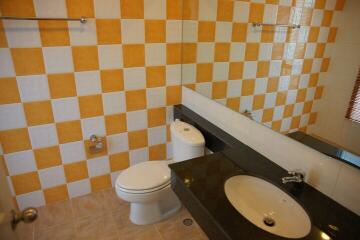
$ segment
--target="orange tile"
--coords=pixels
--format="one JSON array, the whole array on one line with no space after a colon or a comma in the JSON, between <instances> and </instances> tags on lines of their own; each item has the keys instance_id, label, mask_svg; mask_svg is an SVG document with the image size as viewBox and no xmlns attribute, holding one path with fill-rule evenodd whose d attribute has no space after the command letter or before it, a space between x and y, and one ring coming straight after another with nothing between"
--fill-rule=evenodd
<instances>
[{"instance_id":1,"label":"orange tile","mask_svg":"<svg viewBox=\"0 0 360 240\"><path fill-rule=\"evenodd\" d=\"M195 84L183 84L183 86L192 90L195 91Z\"/></svg>"},{"instance_id":2,"label":"orange tile","mask_svg":"<svg viewBox=\"0 0 360 240\"><path fill-rule=\"evenodd\" d=\"M166 82L166 71L165 66L157 66L153 67L147 67L146 70L146 84L148 88L158 87L165 86Z\"/></svg>"},{"instance_id":3,"label":"orange tile","mask_svg":"<svg viewBox=\"0 0 360 240\"><path fill-rule=\"evenodd\" d=\"M99 116L104 114L103 112L103 108L102 97L100 94L98 95L81 96L78 98L79 102L80 114L81 118L85 118Z\"/></svg>"},{"instance_id":4,"label":"orange tile","mask_svg":"<svg viewBox=\"0 0 360 240\"><path fill-rule=\"evenodd\" d=\"M38 24L41 38L42 46L46 47L53 46L66 46L70 45L70 41L69 37L68 26L66 21L39 21Z\"/></svg>"},{"instance_id":5,"label":"orange tile","mask_svg":"<svg viewBox=\"0 0 360 240\"><path fill-rule=\"evenodd\" d=\"M166 108L164 107L160 107L162 108L157 108L149 109L147 110L148 116L148 127L152 127L161 126L166 124Z\"/></svg>"},{"instance_id":6,"label":"orange tile","mask_svg":"<svg viewBox=\"0 0 360 240\"><path fill-rule=\"evenodd\" d=\"M246 44L245 55L245 60L248 61L256 61L258 60L259 48L259 44L257 43L248 43Z\"/></svg>"},{"instance_id":7,"label":"orange tile","mask_svg":"<svg viewBox=\"0 0 360 240\"><path fill-rule=\"evenodd\" d=\"M106 131L107 135L122 133L127 131L126 114L124 113L120 114L112 115L105 116L105 121Z\"/></svg>"},{"instance_id":8,"label":"orange tile","mask_svg":"<svg viewBox=\"0 0 360 240\"><path fill-rule=\"evenodd\" d=\"M250 3L249 21L250 22L263 22L264 8L264 4L256 3Z\"/></svg>"},{"instance_id":9,"label":"orange tile","mask_svg":"<svg viewBox=\"0 0 360 240\"><path fill-rule=\"evenodd\" d=\"M272 124L271 129L272 127L272 130L279 132L280 132L282 121L283 120L276 120L278 121L273 121Z\"/></svg>"},{"instance_id":10,"label":"orange tile","mask_svg":"<svg viewBox=\"0 0 360 240\"><path fill-rule=\"evenodd\" d=\"M12 48L11 51L12 56L15 69L16 75L34 75L41 74L45 73L44 63L43 60L43 56L41 48Z\"/></svg>"},{"instance_id":11,"label":"orange tile","mask_svg":"<svg viewBox=\"0 0 360 240\"><path fill-rule=\"evenodd\" d=\"M313 60L314 59L304 59L302 73L310 73L312 68Z\"/></svg>"},{"instance_id":12,"label":"orange tile","mask_svg":"<svg viewBox=\"0 0 360 240\"><path fill-rule=\"evenodd\" d=\"M201 42L213 42L215 39L215 22L207 21L199 21L198 24L198 41Z\"/></svg>"},{"instance_id":13,"label":"orange tile","mask_svg":"<svg viewBox=\"0 0 360 240\"><path fill-rule=\"evenodd\" d=\"M21 174L13 176L11 176L11 180L13 185L14 190L17 196L18 195L36 191L41 189L41 187L39 177L37 172L29 172L27 173Z\"/></svg>"},{"instance_id":14,"label":"orange tile","mask_svg":"<svg viewBox=\"0 0 360 240\"><path fill-rule=\"evenodd\" d=\"M305 101L306 95L306 89L299 89L297 93L296 102L296 103L300 103Z\"/></svg>"},{"instance_id":15,"label":"orange tile","mask_svg":"<svg viewBox=\"0 0 360 240\"><path fill-rule=\"evenodd\" d=\"M231 62L229 66L229 80L237 80L242 79L243 75L243 62Z\"/></svg>"},{"instance_id":16,"label":"orange tile","mask_svg":"<svg viewBox=\"0 0 360 240\"><path fill-rule=\"evenodd\" d=\"M212 99L221 99L226 98L227 90L227 81L222 81L218 82L213 82L212 85Z\"/></svg>"},{"instance_id":17,"label":"orange tile","mask_svg":"<svg viewBox=\"0 0 360 240\"><path fill-rule=\"evenodd\" d=\"M121 31L120 20L116 19L97 19L96 22L97 38L98 44L117 44L121 43Z\"/></svg>"},{"instance_id":18,"label":"orange tile","mask_svg":"<svg viewBox=\"0 0 360 240\"><path fill-rule=\"evenodd\" d=\"M126 97L126 107L127 111L134 111L144 109L146 108L146 92L143 88L142 90L136 90L128 91L125 93Z\"/></svg>"},{"instance_id":19,"label":"orange tile","mask_svg":"<svg viewBox=\"0 0 360 240\"><path fill-rule=\"evenodd\" d=\"M336 1L335 10L343 10L345 4L345 0L338 0Z\"/></svg>"},{"instance_id":20,"label":"orange tile","mask_svg":"<svg viewBox=\"0 0 360 240\"><path fill-rule=\"evenodd\" d=\"M299 59L303 59L305 54L305 48L306 50L305 45L306 47L305 43L296 43L295 53L294 54L294 58Z\"/></svg>"},{"instance_id":21,"label":"orange tile","mask_svg":"<svg viewBox=\"0 0 360 240\"><path fill-rule=\"evenodd\" d=\"M149 160L166 160L166 144L161 144L157 145L151 146L149 148Z\"/></svg>"},{"instance_id":22,"label":"orange tile","mask_svg":"<svg viewBox=\"0 0 360 240\"><path fill-rule=\"evenodd\" d=\"M171 43L166 45L167 47L167 64L181 64L182 50L182 45L179 43Z\"/></svg>"},{"instance_id":23,"label":"orange tile","mask_svg":"<svg viewBox=\"0 0 360 240\"><path fill-rule=\"evenodd\" d=\"M308 42L317 42L317 41L319 34L320 28L318 27L310 27L310 29L308 37Z\"/></svg>"},{"instance_id":24,"label":"orange tile","mask_svg":"<svg viewBox=\"0 0 360 240\"><path fill-rule=\"evenodd\" d=\"M281 70L281 75L291 75L292 69L292 60L284 60L282 61Z\"/></svg>"},{"instance_id":25,"label":"orange tile","mask_svg":"<svg viewBox=\"0 0 360 240\"><path fill-rule=\"evenodd\" d=\"M291 124L290 129L295 129L299 128L301 116L295 116L297 117L293 117L291 121Z\"/></svg>"},{"instance_id":26,"label":"orange tile","mask_svg":"<svg viewBox=\"0 0 360 240\"><path fill-rule=\"evenodd\" d=\"M330 58L323 58L321 65L320 71L323 72L327 72L328 70L328 69L330 62Z\"/></svg>"},{"instance_id":27,"label":"orange tile","mask_svg":"<svg viewBox=\"0 0 360 240\"><path fill-rule=\"evenodd\" d=\"M325 8L326 0L315 0L315 3L314 8L317 9L324 9Z\"/></svg>"},{"instance_id":28,"label":"orange tile","mask_svg":"<svg viewBox=\"0 0 360 240\"><path fill-rule=\"evenodd\" d=\"M109 160L111 172L113 172L123 170L129 167L129 153L127 152L121 152L123 153L118 153L110 155L109 156Z\"/></svg>"},{"instance_id":29,"label":"orange tile","mask_svg":"<svg viewBox=\"0 0 360 240\"><path fill-rule=\"evenodd\" d=\"M0 22L0 48L6 48L8 47L7 38L6 40L5 30L3 26L3 24L4 23Z\"/></svg>"},{"instance_id":30,"label":"orange tile","mask_svg":"<svg viewBox=\"0 0 360 240\"><path fill-rule=\"evenodd\" d=\"M102 88L102 92L104 92L123 91L124 89L123 69L113 69L111 70L104 70L100 71L101 84Z\"/></svg>"},{"instance_id":31,"label":"orange tile","mask_svg":"<svg viewBox=\"0 0 360 240\"><path fill-rule=\"evenodd\" d=\"M143 0L123 0L119 3L121 3L121 17L125 19L143 19L144 17L144 5Z\"/></svg>"},{"instance_id":32,"label":"orange tile","mask_svg":"<svg viewBox=\"0 0 360 240\"><path fill-rule=\"evenodd\" d=\"M217 21L227 21L231 22L233 19L233 1L225 0L218 0L217 3L218 3L217 8Z\"/></svg>"},{"instance_id":33,"label":"orange tile","mask_svg":"<svg viewBox=\"0 0 360 240\"><path fill-rule=\"evenodd\" d=\"M23 128L19 129L14 129L10 130L0 131L0 142L1 142L4 153L9 153L27 150L32 148L31 147L31 146L28 132L26 128Z\"/></svg>"},{"instance_id":34,"label":"orange tile","mask_svg":"<svg viewBox=\"0 0 360 240\"><path fill-rule=\"evenodd\" d=\"M212 81L213 73L213 64L211 63L202 63L196 65L196 81L199 82L208 82Z\"/></svg>"},{"instance_id":35,"label":"orange tile","mask_svg":"<svg viewBox=\"0 0 360 240\"><path fill-rule=\"evenodd\" d=\"M338 28L336 27L331 27L329 30L328 38L327 41L328 43L332 43L335 42L336 36L337 36L337 32Z\"/></svg>"},{"instance_id":36,"label":"orange tile","mask_svg":"<svg viewBox=\"0 0 360 240\"><path fill-rule=\"evenodd\" d=\"M305 102L304 105L303 109L302 114L305 114L310 113L312 109L313 101L307 101L309 102Z\"/></svg>"},{"instance_id":37,"label":"orange tile","mask_svg":"<svg viewBox=\"0 0 360 240\"><path fill-rule=\"evenodd\" d=\"M166 136L167 142L170 142L171 140L170 125L167 125L166 128Z\"/></svg>"},{"instance_id":38,"label":"orange tile","mask_svg":"<svg viewBox=\"0 0 360 240\"><path fill-rule=\"evenodd\" d=\"M292 116L293 114L294 108L294 104L290 104L292 105L286 105L284 109L283 116L283 118L287 118Z\"/></svg>"},{"instance_id":39,"label":"orange tile","mask_svg":"<svg viewBox=\"0 0 360 240\"><path fill-rule=\"evenodd\" d=\"M291 11L291 7L287 6L278 6L277 18L276 23L279 24L289 24L290 15Z\"/></svg>"},{"instance_id":40,"label":"orange tile","mask_svg":"<svg viewBox=\"0 0 360 240\"><path fill-rule=\"evenodd\" d=\"M265 94L261 94L259 95L254 95L253 102L253 104L252 109L254 110L258 110L263 108L264 107L265 99Z\"/></svg>"},{"instance_id":41,"label":"orange tile","mask_svg":"<svg viewBox=\"0 0 360 240\"><path fill-rule=\"evenodd\" d=\"M267 93L276 92L278 90L279 78L275 77L270 78L268 80L267 87L267 91L266 91Z\"/></svg>"},{"instance_id":42,"label":"orange tile","mask_svg":"<svg viewBox=\"0 0 360 240\"><path fill-rule=\"evenodd\" d=\"M59 98L72 97L77 95L75 82L74 75L73 73L67 73L63 74L52 74L48 75L49 91L50 89L51 98Z\"/></svg>"},{"instance_id":43,"label":"orange tile","mask_svg":"<svg viewBox=\"0 0 360 240\"><path fill-rule=\"evenodd\" d=\"M82 135L81 124L79 120L74 120L76 121L70 121L58 123L56 125L57 133L59 141L60 144L66 143L83 140L82 139L83 137Z\"/></svg>"},{"instance_id":44,"label":"orange tile","mask_svg":"<svg viewBox=\"0 0 360 240\"><path fill-rule=\"evenodd\" d=\"M311 125L316 123L317 118L317 114L315 111L314 113L310 113L309 121L308 124Z\"/></svg>"},{"instance_id":45,"label":"orange tile","mask_svg":"<svg viewBox=\"0 0 360 240\"><path fill-rule=\"evenodd\" d=\"M287 96L287 91L280 91L282 92L277 92L276 99L276 106L280 106L285 105Z\"/></svg>"},{"instance_id":46,"label":"orange tile","mask_svg":"<svg viewBox=\"0 0 360 240\"><path fill-rule=\"evenodd\" d=\"M290 76L289 90L290 89L294 90L298 89L300 80L300 76L298 75L294 75Z\"/></svg>"},{"instance_id":47,"label":"orange tile","mask_svg":"<svg viewBox=\"0 0 360 240\"><path fill-rule=\"evenodd\" d=\"M129 132L128 133L129 149L132 149L130 150L146 147L148 144L148 136L146 128L145 130L141 130Z\"/></svg>"},{"instance_id":48,"label":"orange tile","mask_svg":"<svg viewBox=\"0 0 360 240\"><path fill-rule=\"evenodd\" d=\"M84 141L84 149L86 154L86 158L89 159L91 159L99 157L106 156L108 153L107 146L107 142L106 138L103 138L102 140L104 148L100 151L98 151L94 152L89 149L94 145L89 139L88 139ZM89 137L91 136L87 136L85 137Z\"/></svg>"},{"instance_id":49,"label":"orange tile","mask_svg":"<svg viewBox=\"0 0 360 240\"><path fill-rule=\"evenodd\" d=\"M0 3L0 11L3 16L9 15L7 16L27 17L35 17L35 12L33 2L32 0L1 0Z\"/></svg>"},{"instance_id":50,"label":"orange tile","mask_svg":"<svg viewBox=\"0 0 360 240\"><path fill-rule=\"evenodd\" d=\"M27 120L27 124L30 126L45 124L51 123L54 122L53 114L52 110L51 103L50 101L39 101L37 102L31 102L25 103L23 104L25 115Z\"/></svg>"},{"instance_id":51,"label":"orange tile","mask_svg":"<svg viewBox=\"0 0 360 240\"><path fill-rule=\"evenodd\" d=\"M315 100L320 99L321 99L323 92L324 87L323 86L320 86L316 87L316 89L314 98Z\"/></svg>"},{"instance_id":52,"label":"orange tile","mask_svg":"<svg viewBox=\"0 0 360 240\"><path fill-rule=\"evenodd\" d=\"M182 63L186 64L187 63L194 63L196 62L197 50L197 44L195 43L183 43L182 46Z\"/></svg>"},{"instance_id":53,"label":"orange tile","mask_svg":"<svg viewBox=\"0 0 360 240\"><path fill-rule=\"evenodd\" d=\"M167 19L172 19L172 20L176 19L178 20L182 20L183 9L182 4L182 0L167 0L166 2L167 10L166 8L167 14Z\"/></svg>"},{"instance_id":54,"label":"orange tile","mask_svg":"<svg viewBox=\"0 0 360 240\"><path fill-rule=\"evenodd\" d=\"M324 12L322 21L321 26L325 26L329 27L331 24L333 15L333 11L327 10L325 11Z\"/></svg>"},{"instance_id":55,"label":"orange tile","mask_svg":"<svg viewBox=\"0 0 360 240\"><path fill-rule=\"evenodd\" d=\"M183 0L183 20L198 20L199 4L198 0Z\"/></svg>"},{"instance_id":56,"label":"orange tile","mask_svg":"<svg viewBox=\"0 0 360 240\"><path fill-rule=\"evenodd\" d=\"M264 109L262 117L262 122L268 122L272 121L274 109L272 108L268 108L270 109Z\"/></svg>"},{"instance_id":57,"label":"orange tile","mask_svg":"<svg viewBox=\"0 0 360 240\"><path fill-rule=\"evenodd\" d=\"M166 39L166 24L165 20L145 20L145 42L148 43L164 43Z\"/></svg>"},{"instance_id":58,"label":"orange tile","mask_svg":"<svg viewBox=\"0 0 360 240\"><path fill-rule=\"evenodd\" d=\"M247 32L247 24L245 23L233 23L232 36L232 41L235 42L246 42Z\"/></svg>"},{"instance_id":59,"label":"orange tile","mask_svg":"<svg viewBox=\"0 0 360 240\"><path fill-rule=\"evenodd\" d=\"M69 199L68 191L67 189L67 185L61 185L59 186L58 186L50 188L44 190L44 195L46 204L51 204L53 203L65 201Z\"/></svg>"},{"instance_id":60,"label":"orange tile","mask_svg":"<svg viewBox=\"0 0 360 240\"><path fill-rule=\"evenodd\" d=\"M282 43L274 43L272 49L272 59L275 60L279 60L283 58L284 48L284 44Z\"/></svg>"},{"instance_id":61,"label":"orange tile","mask_svg":"<svg viewBox=\"0 0 360 240\"><path fill-rule=\"evenodd\" d=\"M265 0L265 3L268 4L279 4L279 0Z\"/></svg>"},{"instance_id":62,"label":"orange tile","mask_svg":"<svg viewBox=\"0 0 360 240\"><path fill-rule=\"evenodd\" d=\"M181 102L181 86L168 86L166 89L166 97L167 105L173 105L180 104Z\"/></svg>"},{"instance_id":63,"label":"orange tile","mask_svg":"<svg viewBox=\"0 0 360 240\"><path fill-rule=\"evenodd\" d=\"M294 43L298 42L299 34L299 33L298 29L289 28L287 32L286 33L286 42L289 42Z\"/></svg>"},{"instance_id":64,"label":"orange tile","mask_svg":"<svg viewBox=\"0 0 360 240\"><path fill-rule=\"evenodd\" d=\"M218 62L227 62L229 61L230 53L230 43L215 43L215 61Z\"/></svg>"},{"instance_id":65,"label":"orange tile","mask_svg":"<svg viewBox=\"0 0 360 240\"><path fill-rule=\"evenodd\" d=\"M272 43L274 39L274 36L275 30L274 26L268 26L264 25L266 26L262 26L261 37L261 42L266 43Z\"/></svg>"},{"instance_id":66,"label":"orange tile","mask_svg":"<svg viewBox=\"0 0 360 240\"><path fill-rule=\"evenodd\" d=\"M5 160L3 156L4 155L0 155L0 168L3 169L5 176L9 176L9 172L5 162Z\"/></svg>"},{"instance_id":67,"label":"orange tile","mask_svg":"<svg viewBox=\"0 0 360 240\"><path fill-rule=\"evenodd\" d=\"M241 96L247 96L252 95L254 94L255 84L255 80L253 79L249 79L247 80L243 80L242 83L242 88L241 92L242 92Z\"/></svg>"},{"instance_id":68,"label":"orange tile","mask_svg":"<svg viewBox=\"0 0 360 240\"><path fill-rule=\"evenodd\" d=\"M33 149L37 167L38 169L42 169L52 167L61 165L62 161L61 160L60 151L58 146L51 146L53 147L49 147L38 149Z\"/></svg>"},{"instance_id":69,"label":"orange tile","mask_svg":"<svg viewBox=\"0 0 360 240\"><path fill-rule=\"evenodd\" d=\"M77 47L72 47L72 52L74 63L75 72L76 71L81 71L98 70L99 68L98 57L98 53L97 46L75 46Z\"/></svg>"},{"instance_id":70,"label":"orange tile","mask_svg":"<svg viewBox=\"0 0 360 240\"><path fill-rule=\"evenodd\" d=\"M324 43L319 43L316 45L315 58L322 58L324 56L325 48L326 44Z\"/></svg>"},{"instance_id":71,"label":"orange tile","mask_svg":"<svg viewBox=\"0 0 360 240\"><path fill-rule=\"evenodd\" d=\"M111 176L108 174L100 176L90 178L91 188L92 192L96 192L111 188Z\"/></svg>"},{"instance_id":72,"label":"orange tile","mask_svg":"<svg viewBox=\"0 0 360 240\"><path fill-rule=\"evenodd\" d=\"M317 85L319 78L319 73L313 73L315 74L310 74L309 87L313 87L317 86Z\"/></svg>"},{"instance_id":73,"label":"orange tile","mask_svg":"<svg viewBox=\"0 0 360 240\"><path fill-rule=\"evenodd\" d=\"M86 161L82 161L78 162L67 164L64 165L64 169L66 180L66 182L72 182L77 181L88 178L88 170Z\"/></svg>"},{"instance_id":74,"label":"orange tile","mask_svg":"<svg viewBox=\"0 0 360 240\"><path fill-rule=\"evenodd\" d=\"M257 64L257 72L256 76L259 77L267 77L269 73L270 63L269 61L259 61Z\"/></svg>"},{"instance_id":75,"label":"orange tile","mask_svg":"<svg viewBox=\"0 0 360 240\"><path fill-rule=\"evenodd\" d=\"M78 18L83 16L89 18L95 17L94 16L94 10L93 1L91 0L66 0L67 9L68 15L68 17L74 18Z\"/></svg>"},{"instance_id":76,"label":"orange tile","mask_svg":"<svg viewBox=\"0 0 360 240\"><path fill-rule=\"evenodd\" d=\"M143 67L145 64L145 48L143 44L125 44L127 45L123 45L123 53L124 67Z\"/></svg>"},{"instance_id":77,"label":"orange tile","mask_svg":"<svg viewBox=\"0 0 360 240\"><path fill-rule=\"evenodd\" d=\"M237 98L227 98L226 106L231 109L235 111L239 111L240 105L240 97L235 97Z\"/></svg>"},{"instance_id":78,"label":"orange tile","mask_svg":"<svg viewBox=\"0 0 360 240\"><path fill-rule=\"evenodd\" d=\"M18 90L16 78L0 78L0 104L7 104L14 103L18 103L21 101L20 98L19 92Z\"/></svg>"}]
</instances>

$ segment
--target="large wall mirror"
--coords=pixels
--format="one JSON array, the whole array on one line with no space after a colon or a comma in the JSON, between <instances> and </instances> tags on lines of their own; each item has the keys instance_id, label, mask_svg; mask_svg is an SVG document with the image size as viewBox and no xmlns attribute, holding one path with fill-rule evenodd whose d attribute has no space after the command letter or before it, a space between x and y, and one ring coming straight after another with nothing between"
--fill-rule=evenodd
<instances>
[{"instance_id":1,"label":"large wall mirror","mask_svg":"<svg viewBox=\"0 0 360 240\"><path fill-rule=\"evenodd\" d=\"M256 1L212 0L184 0L182 85L187 87L235 111L246 115L255 121L283 134L302 140L307 136L313 137L338 149L343 149L360 156L360 125L355 104L359 108L360 103L353 100L353 113L346 117L351 97L356 95L355 85L360 63L360 32L354 29L360 29L360 2L355 0L342 1L338 0L319 1L311 0ZM313 141L315 145L320 143Z\"/></svg>"}]
</instances>

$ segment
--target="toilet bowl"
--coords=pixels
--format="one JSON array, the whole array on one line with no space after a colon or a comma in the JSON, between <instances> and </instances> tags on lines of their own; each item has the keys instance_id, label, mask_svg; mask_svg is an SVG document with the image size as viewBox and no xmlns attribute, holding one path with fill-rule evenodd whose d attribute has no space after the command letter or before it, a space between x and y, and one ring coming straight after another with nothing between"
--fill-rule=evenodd
<instances>
[{"instance_id":1,"label":"toilet bowl","mask_svg":"<svg viewBox=\"0 0 360 240\"><path fill-rule=\"evenodd\" d=\"M173 159L169 160L149 161L137 164L130 167L119 174L115 184L115 189L118 197L130 203L130 220L135 224L142 225L149 224L161 221L173 215L179 211L181 207L181 203L171 188L170 183L170 170L167 164L186 160L204 155L204 150L205 140L201 133L195 128L187 123L177 120L171 124L170 128L172 140L173 154Z\"/></svg>"}]
</instances>

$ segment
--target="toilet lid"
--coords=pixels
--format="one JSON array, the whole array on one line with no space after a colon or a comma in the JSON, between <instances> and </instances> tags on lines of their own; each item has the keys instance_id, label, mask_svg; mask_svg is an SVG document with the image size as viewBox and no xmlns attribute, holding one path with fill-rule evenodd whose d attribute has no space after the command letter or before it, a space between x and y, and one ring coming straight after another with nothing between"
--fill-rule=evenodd
<instances>
[{"instance_id":1,"label":"toilet lid","mask_svg":"<svg viewBox=\"0 0 360 240\"><path fill-rule=\"evenodd\" d=\"M127 169L121 172L116 181L116 186L122 188L122 189L139 191L152 189L158 187L167 183L170 181L170 170L168 166L168 161L148 161L146 162L140 163L130 167Z\"/></svg>"}]
</instances>

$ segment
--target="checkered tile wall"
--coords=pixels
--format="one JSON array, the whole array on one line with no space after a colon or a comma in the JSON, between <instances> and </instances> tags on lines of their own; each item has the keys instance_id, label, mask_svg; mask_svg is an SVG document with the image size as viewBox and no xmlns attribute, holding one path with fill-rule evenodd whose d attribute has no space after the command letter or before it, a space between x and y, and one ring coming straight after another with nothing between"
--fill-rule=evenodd
<instances>
[{"instance_id":1,"label":"checkered tile wall","mask_svg":"<svg viewBox=\"0 0 360 240\"><path fill-rule=\"evenodd\" d=\"M169 145L168 125L171 120L172 105L180 103L182 10L181 0L0 0L0 10L3 16L74 17L86 16L89 20L86 24L62 21L18 21L4 20L0 22L0 139L3 150L3 156L0 160L7 170L9 184L20 208L44 205L110 187L120 171L135 163L148 160L165 159L171 156ZM88 150L90 134L95 134L105 137L106 149L98 154L91 154Z\"/></svg>"},{"instance_id":2,"label":"checkered tile wall","mask_svg":"<svg viewBox=\"0 0 360 240\"><path fill-rule=\"evenodd\" d=\"M339 24L338 18L344 5L344 0L253 0L249 1L209 0L188 1L184 1L183 40L183 60L182 77L184 85L239 112L250 111L255 121L262 123L271 128L282 133L286 133L297 130L306 131L307 126L316 123L318 101L322 95L324 74L328 68L332 46L335 40ZM256 27L252 27L254 22L273 24L300 24L302 28L296 29L271 25Z\"/></svg>"}]
</instances>

